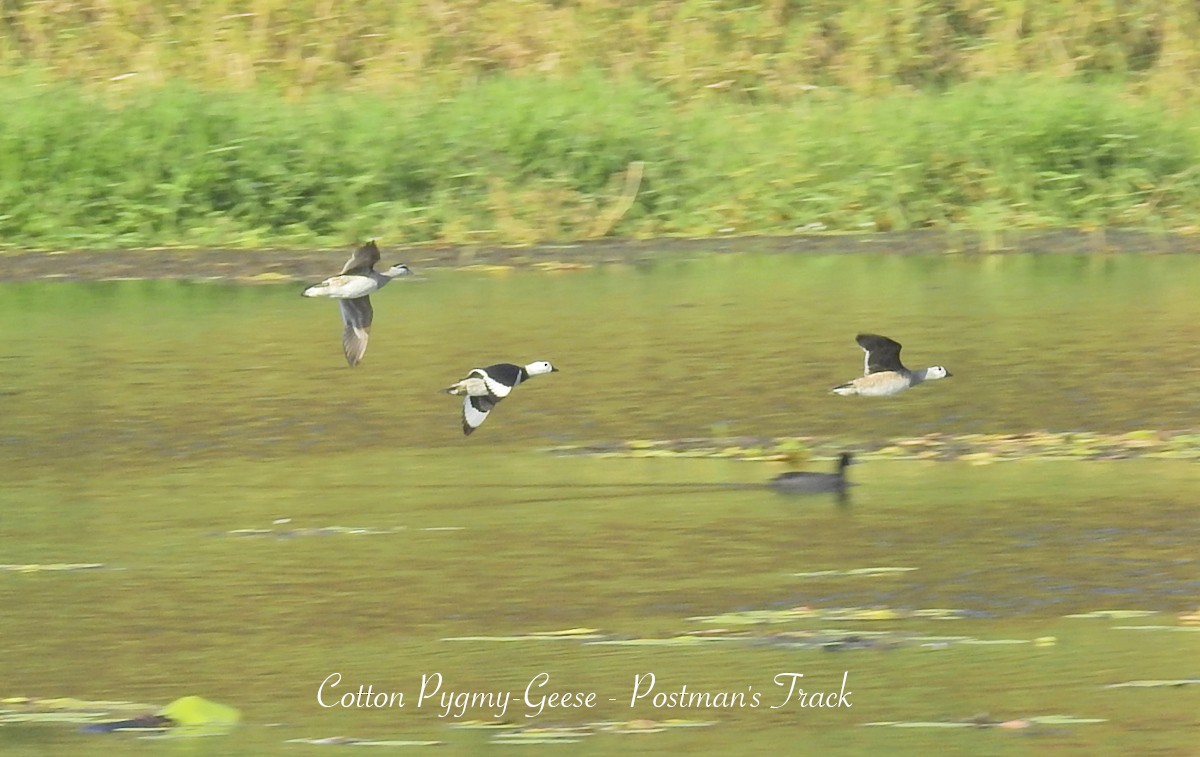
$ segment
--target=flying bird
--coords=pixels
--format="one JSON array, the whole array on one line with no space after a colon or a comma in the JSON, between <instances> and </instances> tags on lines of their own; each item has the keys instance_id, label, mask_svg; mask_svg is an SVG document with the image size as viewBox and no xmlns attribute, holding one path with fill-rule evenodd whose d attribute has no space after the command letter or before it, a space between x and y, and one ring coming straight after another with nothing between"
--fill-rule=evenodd
<instances>
[{"instance_id":1,"label":"flying bird","mask_svg":"<svg viewBox=\"0 0 1200 757\"><path fill-rule=\"evenodd\" d=\"M833 393L841 395L890 396L923 382L952 376L944 366L933 366L914 371L909 370L901 363L899 355L903 346L888 337L872 334L858 334L856 340L865 353L863 376L833 388Z\"/></svg>"},{"instance_id":2,"label":"flying bird","mask_svg":"<svg viewBox=\"0 0 1200 757\"><path fill-rule=\"evenodd\" d=\"M301 294L307 297L328 297L338 300L344 325L342 342L346 360L351 367L357 366L362 360L366 350L373 313L369 295L384 287L394 278L410 275L411 271L406 265L398 264L381 273L375 271L374 266L380 261L380 251L373 240L356 249L339 274L315 285L307 287Z\"/></svg>"},{"instance_id":3,"label":"flying bird","mask_svg":"<svg viewBox=\"0 0 1200 757\"><path fill-rule=\"evenodd\" d=\"M469 435L481 425L498 402L508 396L516 386L534 376L559 371L548 361L536 361L523 366L507 363L496 364L485 368L471 370L466 377L443 390L447 394L463 396L462 427L464 435Z\"/></svg>"}]
</instances>

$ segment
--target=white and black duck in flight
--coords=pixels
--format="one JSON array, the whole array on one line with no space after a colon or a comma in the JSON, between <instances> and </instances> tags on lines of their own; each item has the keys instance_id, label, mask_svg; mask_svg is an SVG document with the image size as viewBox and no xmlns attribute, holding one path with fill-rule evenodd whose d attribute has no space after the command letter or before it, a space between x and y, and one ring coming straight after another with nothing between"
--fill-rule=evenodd
<instances>
[{"instance_id":1,"label":"white and black duck in flight","mask_svg":"<svg viewBox=\"0 0 1200 757\"><path fill-rule=\"evenodd\" d=\"M342 342L346 359L351 367L358 366L365 353L374 312L368 295L379 290L395 278L412 274L406 265L398 264L381 273L375 271L374 266L380 261L380 253L375 241L369 241L354 252L343 268L340 274L305 289L302 294L307 297L328 297L338 300L344 326Z\"/></svg>"},{"instance_id":2,"label":"white and black duck in flight","mask_svg":"<svg viewBox=\"0 0 1200 757\"><path fill-rule=\"evenodd\" d=\"M447 394L463 396L462 428L465 435L469 435L485 421L493 407L501 400L508 396L516 386L533 376L559 371L550 362L538 361L522 366L506 363L492 365L486 368L471 370L466 377L443 390Z\"/></svg>"},{"instance_id":3,"label":"white and black duck in flight","mask_svg":"<svg viewBox=\"0 0 1200 757\"><path fill-rule=\"evenodd\" d=\"M855 339L865 352L863 376L833 388L833 393L841 395L890 396L923 382L952 376L944 366L933 366L914 371L907 369L901 362L899 356L902 346L890 338L873 334L859 334Z\"/></svg>"}]
</instances>

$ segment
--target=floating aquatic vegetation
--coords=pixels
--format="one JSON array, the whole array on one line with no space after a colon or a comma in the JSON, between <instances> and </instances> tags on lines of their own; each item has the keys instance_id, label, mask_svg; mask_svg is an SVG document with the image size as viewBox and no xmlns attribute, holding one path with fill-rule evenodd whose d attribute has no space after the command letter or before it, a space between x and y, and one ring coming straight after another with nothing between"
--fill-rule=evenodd
<instances>
[{"instance_id":1,"label":"floating aquatic vegetation","mask_svg":"<svg viewBox=\"0 0 1200 757\"><path fill-rule=\"evenodd\" d=\"M1187 679L1163 680L1137 680L1105 685L1103 688L1109 689L1116 688L1147 688L1170 687L1178 687L1195 684L1200 684L1200 678L1189 678Z\"/></svg>"},{"instance_id":2,"label":"floating aquatic vegetation","mask_svg":"<svg viewBox=\"0 0 1200 757\"><path fill-rule=\"evenodd\" d=\"M119 701L93 701L70 698L40 698L10 697L0 700L0 723L62 723L80 725L85 733L108 733L129 731L172 736L207 736L228 733L240 720L240 713L234 708L194 696L186 696L175 700L162 708L147 704Z\"/></svg>"},{"instance_id":3,"label":"floating aquatic vegetation","mask_svg":"<svg viewBox=\"0 0 1200 757\"><path fill-rule=\"evenodd\" d=\"M1165 431L1144 430L1115 434L1040 431L1018 434L976 434L954 435L936 433L923 436L858 444L856 454L861 458L912 459L967 462L981 464L1020 459L1081 459L1104 460L1146 458L1200 460L1200 430ZM641 440L555 447L547 451L554 454L641 457L717 457L727 459L795 462L804 456L832 457L843 451L843 444L835 438L802 437L716 437L667 440Z\"/></svg>"},{"instance_id":4,"label":"floating aquatic vegetation","mask_svg":"<svg viewBox=\"0 0 1200 757\"><path fill-rule=\"evenodd\" d=\"M274 271L265 271L260 273L235 276L232 278L236 281L246 283L268 283L289 282L295 280L294 276L285 273ZM218 276L211 278L219 280Z\"/></svg>"},{"instance_id":5,"label":"floating aquatic vegetation","mask_svg":"<svg viewBox=\"0 0 1200 757\"><path fill-rule=\"evenodd\" d=\"M507 721L483 720L465 720L452 723L448 726L455 729L478 730L517 730L527 727L520 724Z\"/></svg>"},{"instance_id":6,"label":"floating aquatic vegetation","mask_svg":"<svg viewBox=\"0 0 1200 757\"><path fill-rule=\"evenodd\" d=\"M710 616L690 616L687 620L699 622L726 625L751 625L785 623L808 619L815 619L819 617L819 611L806 607L798 607L780 610L751 610L727 613Z\"/></svg>"},{"instance_id":7,"label":"floating aquatic vegetation","mask_svg":"<svg viewBox=\"0 0 1200 757\"><path fill-rule=\"evenodd\" d=\"M1084 718L1066 715L1046 715L1029 718L1034 723L1045 725L1061 725L1084 724L1091 724L1108 722L1108 719L1098 718Z\"/></svg>"},{"instance_id":8,"label":"floating aquatic vegetation","mask_svg":"<svg viewBox=\"0 0 1200 757\"><path fill-rule=\"evenodd\" d=\"M975 726L973 723L965 721L881 721L877 722L864 723L863 726L883 726L913 728L962 728Z\"/></svg>"},{"instance_id":9,"label":"floating aquatic vegetation","mask_svg":"<svg viewBox=\"0 0 1200 757\"><path fill-rule=\"evenodd\" d=\"M1048 646L1053 644L1053 641L1046 643L1043 639L1051 637L1044 637L1040 639L963 639L959 643L970 645L978 645L982 646L993 645L1009 645L1032 644L1039 646Z\"/></svg>"},{"instance_id":10,"label":"floating aquatic vegetation","mask_svg":"<svg viewBox=\"0 0 1200 757\"><path fill-rule=\"evenodd\" d=\"M591 263L554 261L538 261L533 263L533 267L538 270L546 272L566 272L588 270L594 267Z\"/></svg>"},{"instance_id":11,"label":"floating aquatic vegetation","mask_svg":"<svg viewBox=\"0 0 1200 757\"><path fill-rule=\"evenodd\" d=\"M95 723L115 717L150 712L157 708L153 705L123 701L87 700L71 698L34 698L14 696L0 699L0 724L9 723L49 722L54 723L81 724Z\"/></svg>"},{"instance_id":12,"label":"floating aquatic vegetation","mask_svg":"<svg viewBox=\"0 0 1200 757\"><path fill-rule=\"evenodd\" d=\"M793 577L814 578L839 577L861 577L898 574L918 570L918 568L910 567L871 567L846 570L828 570L792 573Z\"/></svg>"},{"instance_id":13,"label":"floating aquatic vegetation","mask_svg":"<svg viewBox=\"0 0 1200 757\"><path fill-rule=\"evenodd\" d=\"M495 274L508 274L514 271L515 267L510 265L492 264L476 263L455 267L459 271L471 271Z\"/></svg>"},{"instance_id":14,"label":"floating aquatic vegetation","mask_svg":"<svg viewBox=\"0 0 1200 757\"><path fill-rule=\"evenodd\" d=\"M691 617L689 620L707 623L717 623L725 625L751 625L784 623L807 619L817 619L827 621L887 621L920 618L943 620L953 620L969 617L971 613L967 610L935 608L911 610L888 608L832 608L817 610L805 606L781 610L754 610L726 613L720 615Z\"/></svg>"},{"instance_id":15,"label":"floating aquatic vegetation","mask_svg":"<svg viewBox=\"0 0 1200 757\"><path fill-rule=\"evenodd\" d=\"M863 726L873 726L915 728L982 728L1023 729L1039 725L1062 725L1091 724L1109 722L1105 719L1076 717L1064 715L1049 715L999 720L985 713L961 720L941 721L885 721L864 723Z\"/></svg>"},{"instance_id":16,"label":"floating aquatic vegetation","mask_svg":"<svg viewBox=\"0 0 1200 757\"><path fill-rule=\"evenodd\" d=\"M605 638L586 642L590 645L625 646L698 646L715 642L741 642L751 637L745 636L702 636L686 634L678 636L662 638L644 638L640 637L626 638Z\"/></svg>"},{"instance_id":17,"label":"floating aquatic vegetation","mask_svg":"<svg viewBox=\"0 0 1200 757\"><path fill-rule=\"evenodd\" d=\"M283 743L297 743L315 745L331 745L335 746L352 745L398 747L416 747L439 746L445 745L445 742L433 740L374 739L362 739L339 736L335 737L315 738L296 738L287 740Z\"/></svg>"},{"instance_id":18,"label":"floating aquatic vegetation","mask_svg":"<svg viewBox=\"0 0 1200 757\"><path fill-rule=\"evenodd\" d=\"M567 726L525 726L506 722L498 723L476 720L454 723L449 727L457 729L472 729L497 731L490 741L499 744L553 744L576 743L588 737L600 734L639 735L659 733L672 729L708 727L716 725L719 721L683 719L670 719L659 721L644 719L635 719L626 721L597 721Z\"/></svg>"},{"instance_id":19,"label":"floating aquatic vegetation","mask_svg":"<svg viewBox=\"0 0 1200 757\"><path fill-rule=\"evenodd\" d=\"M64 572L103 569L106 565L99 563L53 563L51 564L0 564L0 571L25 573L42 572Z\"/></svg>"},{"instance_id":20,"label":"floating aquatic vegetation","mask_svg":"<svg viewBox=\"0 0 1200 757\"><path fill-rule=\"evenodd\" d=\"M327 527L277 528L244 528L220 532L215 535L241 537L272 537L285 539L301 537L345 535L384 535L410 531L436 532L465 530L465 527L433 527L409 528L404 526L387 528L328 526Z\"/></svg>"},{"instance_id":21,"label":"floating aquatic vegetation","mask_svg":"<svg viewBox=\"0 0 1200 757\"><path fill-rule=\"evenodd\" d=\"M492 743L516 744L523 745L556 744L578 743L583 740L577 735L569 736L550 733L542 735L521 735L509 737L497 737L492 740Z\"/></svg>"},{"instance_id":22,"label":"floating aquatic vegetation","mask_svg":"<svg viewBox=\"0 0 1200 757\"><path fill-rule=\"evenodd\" d=\"M240 722L241 714L237 709L195 696L186 696L173 701L156 712L144 714L134 718L118 721L91 723L80 730L89 733L108 733L126 731L146 732L143 738L174 738L223 735L230 732Z\"/></svg>"},{"instance_id":23,"label":"floating aquatic vegetation","mask_svg":"<svg viewBox=\"0 0 1200 757\"><path fill-rule=\"evenodd\" d=\"M534 632L504 636L479 636L447 637L440 640L445 641L485 641L498 642L531 641L582 640L602 639L607 637L596 629L582 628L574 628L557 631Z\"/></svg>"},{"instance_id":24,"label":"floating aquatic vegetation","mask_svg":"<svg viewBox=\"0 0 1200 757\"><path fill-rule=\"evenodd\" d=\"M1144 617L1156 614L1156 611L1142 610L1098 610L1090 612L1066 615L1065 618L1086 619L1124 619L1129 618Z\"/></svg>"},{"instance_id":25,"label":"floating aquatic vegetation","mask_svg":"<svg viewBox=\"0 0 1200 757\"><path fill-rule=\"evenodd\" d=\"M450 637L441 641L503 642L556 641L574 640L589 646L674 647L694 648L716 644L737 644L756 647L772 647L793 650L819 650L831 652L858 650L888 650L907 647L947 648L955 644L998 645L1031 644L1035 646L1047 646L1057 643L1053 636L1034 639L981 639L969 636L933 636L892 630L880 631L863 631L840 629L785 631L764 633L742 627L692 630L666 637L646 637L603 632L595 629L573 629L569 632L535 633L495 636Z\"/></svg>"},{"instance_id":26,"label":"floating aquatic vegetation","mask_svg":"<svg viewBox=\"0 0 1200 757\"><path fill-rule=\"evenodd\" d=\"M1182 625L1183 626L1160 625L1138 625L1134 626L1126 625L1121 626L1112 626L1113 630L1159 631L1182 632L1200 632L1200 626Z\"/></svg>"},{"instance_id":27,"label":"floating aquatic vegetation","mask_svg":"<svg viewBox=\"0 0 1200 757\"><path fill-rule=\"evenodd\" d=\"M498 732L491 738L491 743L520 744L578 743L584 738L595 734L588 726L563 726L561 727L533 727L522 729L506 730Z\"/></svg>"},{"instance_id":28,"label":"floating aquatic vegetation","mask_svg":"<svg viewBox=\"0 0 1200 757\"><path fill-rule=\"evenodd\" d=\"M717 725L719 721L711 720L697 720L676 718L659 721L640 720L628 721L602 721L596 725L602 725L604 730L610 730L615 728L622 731L631 729L635 727L644 727L648 724L665 729L684 728L694 728L709 727Z\"/></svg>"},{"instance_id":29,"label":"floating aquatic vegetation","mask_svg":"<svg viewBox=\"0 0 1200 757\"><path fill-rule=\"evenodd\" d=\"M663 724L648 720L638 720L619 723L612 723L603 727L602 731L606 733L625 734L645 734L665 732L668 728Z\"/></svg>"}]
</instances>

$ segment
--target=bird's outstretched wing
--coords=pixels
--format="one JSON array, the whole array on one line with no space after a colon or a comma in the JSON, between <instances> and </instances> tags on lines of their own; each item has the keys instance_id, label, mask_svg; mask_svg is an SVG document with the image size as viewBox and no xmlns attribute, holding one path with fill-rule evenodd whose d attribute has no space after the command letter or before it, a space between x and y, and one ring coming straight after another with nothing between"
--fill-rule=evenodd
<instances>
[{"instance_id":1,"label":"bird's outstretched wing","mask_svg":"<svg viewBox=\"0 0 1200 757\"><path fill-rule=\"evenodd\" d=\"M466 396L463 403L462 424L464 435L469 435L485 421L490 411L500 400L489 396Z\"/></svg>"},{"instance_id":2,"label":"bird's outstretched wing","mask_svg":"<svg viewBox=\"0 0 1200 757\"><path fill-rule=\"evenodd\" d=\"M864 365L864 375L869 375L874 373L894 371L902 372L906 370L902 364L899 357L902 346L890 338L873 334L858 334L855 340L865 352Z\"/></svg>"},{"instance_id":3,"label":"bird's outstretched wing","mask_svg":"<svg viewBox=\"0 0 1200 757\"><path fill-rule=\"evenodd\" d=\"M373 318L373 309L368 296L353 299L338 299L344 325L343 336L343 346L346 359L351 367L357 366L364 356L367 346L370 328Z\"/></svg>"},{"instance_id":4,"label":"bird's outstretched wing","mask_svg":"<svg viewBox=\"0 0 1200 757\"><path fill-rule=\"evenodd\" d=\"M374 240L371 240L355 250L343 268L341 274L348 274L365 275L371 271L380 259L380 252Z\"/></svg>"}]
</instances>

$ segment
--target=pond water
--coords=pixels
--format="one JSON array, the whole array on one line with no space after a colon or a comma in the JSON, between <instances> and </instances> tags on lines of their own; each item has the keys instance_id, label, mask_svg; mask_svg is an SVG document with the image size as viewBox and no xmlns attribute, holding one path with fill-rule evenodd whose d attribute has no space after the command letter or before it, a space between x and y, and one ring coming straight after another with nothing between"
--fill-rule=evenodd
<instances>
[{"instance_id":1,"label":"pond water","mask_svg":"<svg viewBox=\"0 0 1200 757\"><path fill-rule=\"evenodd\" d=\"M964 753L1191 754L1200 722L1200 685L1105 687L1130 681L1200 679L1200 627L1186 621L1200 603L1197 449L1120 460L1064 459L1037 453L992 465L894 458L868 452L911 437L1048 432L1102 435L1196 430L1200 259L1190 256L990 257L732 255L558 272L429 270L425 282L398 282L377 295L371 345L359 369L345 367L336 305L297 297L300 287L140 281L0 284L0 696L165 703L191 693L240 709L244 722L232 734L168 748L213 754L332 753L345 748L287 745L289 738L441 740L440 754L509 752L497 730L450 728L457 719L540 727L592 725L587 732L543 732L542 739L578 738L570 754L781 751L802 738L811 754ZM611 442L732 436L815 438L809 469L828 470L827 449L862 449L848 500L780 496L761 486L789 462L682 457L559 456L546 448ZM856 332L873 330L901 340L909 367L944 363L954 377L883 400L835 397L828 390L862 371ZM478 365L550 359L561 371L521 386L471 438L460 433L458 399L437 392ZM0 753L162 753L164 744L123 734L81 735L72 726L4 716L0 702ZM512 693L503 718L486 706L443 714L437 698L417 704L422 678L440 672L444 691ZM362 685L406 695L403 709L321 707L317 689L335 671L344 677L326 703ZM852 691L846 707L783 706L785 673L803 673L809 691ZM595 707L531 711L539 690L525 688L541 672L555 691L596 692ZM761 706L654 706L686 685L688 692L759 694ZM636 679L655 690L630 705ZM564 750L528 744L523 754Z\"/></svg>"}]
</instances>

